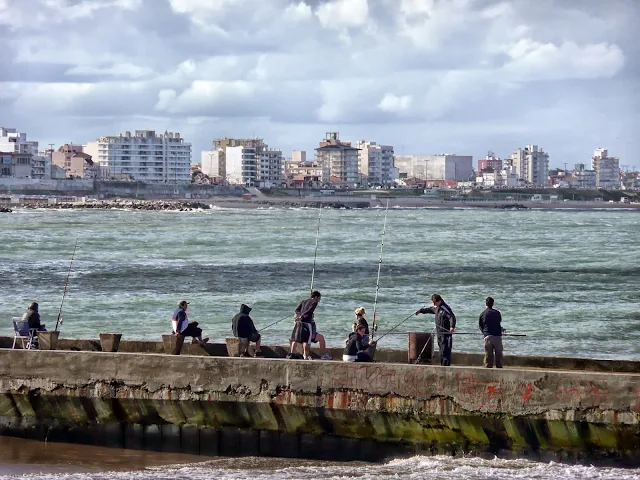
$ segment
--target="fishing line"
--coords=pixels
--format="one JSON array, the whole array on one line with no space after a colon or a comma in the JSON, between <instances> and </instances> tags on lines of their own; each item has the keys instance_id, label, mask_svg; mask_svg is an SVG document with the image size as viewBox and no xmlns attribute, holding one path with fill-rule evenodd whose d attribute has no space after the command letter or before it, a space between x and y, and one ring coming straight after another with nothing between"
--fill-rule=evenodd
<instances>
[{"instance_id":1,"label":"fishing line","mask_svg":"<svg viewBox=\"0 0 640 480\"><path fill-rule=\"evenodd\" d=\"M388 195L387 200L384 219L380 250L380 254L378 266L375 295L374 301L373 312L373 325L371 333L371 339L373 342L374 337L377 327L376 321L377 303L379 291L379 286L381 270L381 267L383 259L383 254L384 240L386 229L387 218L389 203L390 195Z\"/></svg>"},{"instance_id":2,"label":"fishing line","mask_svg":"<svg viewBox=\"0 0 640 480\"><path fill-rule=\"evenodd\" d=\"M314 280L315 276L316 261L317 257L318 243L320 228L320 224L322 208L322 205L319 206L318 220L316 238L315 246L314 257L312 272L310 291L311 295L313 291Z\"/></svg>"}]
</instances>

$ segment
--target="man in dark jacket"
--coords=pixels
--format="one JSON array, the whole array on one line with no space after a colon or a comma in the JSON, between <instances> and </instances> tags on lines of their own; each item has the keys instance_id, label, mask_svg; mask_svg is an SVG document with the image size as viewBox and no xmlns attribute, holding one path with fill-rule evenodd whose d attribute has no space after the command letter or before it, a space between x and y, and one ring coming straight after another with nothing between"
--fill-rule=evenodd
<instances>
[{"instance_id":1,"label":"man in dark jacket","mask_svg":"<svg viewBox=\"0 0 640 480\"><path fill-rule=\"evenodd\" d=\"M494 300L492 297L487 297L485 302L486 308L479 316L479 327L484 336L484 350L485 348L484 365L487 368L493 368L494 356L496 368L502 368L503 352L502 334L503 330L501 324L501 312L493 308Z\"/></svg>"},{"instance_id":2,"label":"man in dark jacket","mask_svg":"<svg viewBox=\"0 0 640 480\"><path fill-rule=\"evenodd\" d=\"M439 294L434 294L431 298L434 307L424 307L414 313L416 315L429 313L435 315L435 322L441 365L446 366L451 366L452 342L452 334L455 330L456 322L456 318L451 308L447 305Z\"/></svg>"},{"instance_id":3,"label":"man in dark jacket","mask_svg":"<svg viewBox=\"0 0 640 480\"><path fill-rule=\"evenodd\" d=\"M37 302L32 302L29 306L22 318L23 321L27 321L29 329L39 331L45 331L45 324L42 324L38 310L39 306Z\"/></svg>"},{"instance_id":4,"label":"man in dark jacket","mask_svg":"<svg viewBox=\"0 0 640 480\"><path fill-rule=\"evenodd\" d=\"M295 310L295 324L290 338L291 346L291 354L295 354L295 348L298 343L302 343L303 347L303 354L305 359L311 359L310 352L310 343L319 343L322 355L321 360L331 360L332 358L327 352L325 339L323 335L318 333L314 318L314 313L317 306L321 299L321 293L318 291L313 291L310 298L302 301Z\"/></svg>"},{"instance_id":5,"label":"man in dark jacket","mask_svg":"<svg viewBox=\"0 0 640 480\"><path fill-rule=\"evenodd\" d=\"M247 339L245 349L242 353L243 356L249 356L249 342L254 342L256 345L255 357L259 357L263 356L261 349L261 337L254 325L253 321L249 314L252 310L249 306L242 304L239 313L234 316L232 320L232 328L233 334L236 338Z\"/></svg>"}]
</instances>

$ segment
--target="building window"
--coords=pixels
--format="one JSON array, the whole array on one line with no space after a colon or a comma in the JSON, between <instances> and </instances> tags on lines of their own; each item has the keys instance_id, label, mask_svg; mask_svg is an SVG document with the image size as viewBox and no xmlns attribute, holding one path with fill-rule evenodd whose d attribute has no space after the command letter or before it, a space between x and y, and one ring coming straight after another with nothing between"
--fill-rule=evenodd
<instances>
[{"instance_id":1,"label":"building window","mask_svg":"<svg viewBox=\"0 0 640 480\"><path fill-rule=\"evenodd\" d=\"M11 168L7 167L2 167L1 171L1 175L4 176L10 176L11 174Z\"/></svg>"}]
</instances>

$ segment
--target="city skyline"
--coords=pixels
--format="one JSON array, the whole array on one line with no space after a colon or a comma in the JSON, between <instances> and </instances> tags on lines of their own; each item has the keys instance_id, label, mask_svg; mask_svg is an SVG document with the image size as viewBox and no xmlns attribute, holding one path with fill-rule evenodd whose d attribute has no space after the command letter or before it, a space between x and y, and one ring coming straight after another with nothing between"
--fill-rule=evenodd
<instances>
[{"instance_id":1,"label":"city skyline","mask_svg":"<svg viewBox=\"0 0 640 480\"><path fill-rule=\"evenodd\" d=\"M218 137L259 137L288 154L294 150L312 151L326 132L337 131L346 142L370 141L394 146L396 155L455 153L481 159L491 149L500 158L508 158L519 145L538 144L548 152L550 168L590 161L594 148L608 148L625 164L638 168L639 140L634 129L639 122L640 47L634 30L640 11L640 5L630 0L615 0L603 11L599 2L585 1L571 5L557 0L512 2L456 0L446 2L400 0L396 3L368 0L301 1L297 0L201 2L189 0L106 0L102 2L74 1L0 0L0 61L0 124L26 132L42 144L88 143L102 136L137 128L159 131L178 131L193 144L193 160Z\"/></svg>"}]
</instances>

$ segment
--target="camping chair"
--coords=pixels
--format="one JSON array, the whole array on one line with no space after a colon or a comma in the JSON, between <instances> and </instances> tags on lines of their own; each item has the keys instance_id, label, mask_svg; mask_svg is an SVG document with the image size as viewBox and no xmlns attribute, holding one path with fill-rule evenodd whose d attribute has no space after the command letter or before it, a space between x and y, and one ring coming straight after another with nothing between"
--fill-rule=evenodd
<instances>
[{"instance_id":1,"label":"camping chair","mask_svg":"<svg viewBox=\"0 0 640 480\"><path fill-rule=\"evenodd\" d=\"M14 339L12 349L15 349L17 341L20 340L22 343L22 348L25 349L37 348L37 340L36 329L29 329L28 322L23 320L19 317L12 318L14 330Z\"/></svg>"}]
</instances>

